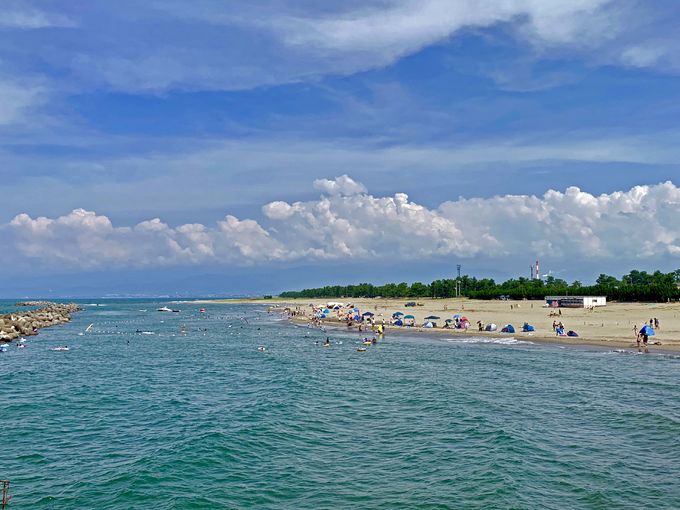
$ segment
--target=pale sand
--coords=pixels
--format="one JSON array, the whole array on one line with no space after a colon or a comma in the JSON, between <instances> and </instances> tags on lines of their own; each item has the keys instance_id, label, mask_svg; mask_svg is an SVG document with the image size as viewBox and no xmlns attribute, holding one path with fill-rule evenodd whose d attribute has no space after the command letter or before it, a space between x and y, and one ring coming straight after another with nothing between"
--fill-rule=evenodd
<instances>
[{"instance_id":1,"label":"pale sand","mask_svg":"<svg viewBox=\"0 0 680 510\"><path fill-rule=\"evenodd\" d=\"M591 310L572 308L562 308L562 317L548 317L554 310L543 307L543 301L517 301L450 299L413 299L424 306L403 307L410 299L328 299L276 299L212 300L204 303L254 303L272 306L297 306L308 311L310 303L317 305L327 301L348 301L360 308L361 312L370 311L376 314L376 325L384 318L389 323L392 313L398 311L416 316L416 325L422 325L425 317L430 315L441 316L436 325L443 326L444 320L458 313L467 317L471 323L469 331L442 329L422 329L423 332L470 336L475 335L508 336L531 341L582 345L602 345L614 347L636 347L633 326L641 327L651 318L659 318L660 328L655 336L650 337L650 348L657 347L653 343L659 341L663 350L680 351L680 303L613 303ZM499 330L506 324L511 323L517 331L513 336L499 333L478 333L476 323L479 319L486 324L492 322L498 325ZM566 331L573 330L579 334L578 338L556 336L551 328L553 320L562 321ZM521 333L521 327L525 321L537 328L534 333ZM418 332L420 328L399 328ZM340 324L334 318L326 322Z\"/></svg>"}]
</instances>

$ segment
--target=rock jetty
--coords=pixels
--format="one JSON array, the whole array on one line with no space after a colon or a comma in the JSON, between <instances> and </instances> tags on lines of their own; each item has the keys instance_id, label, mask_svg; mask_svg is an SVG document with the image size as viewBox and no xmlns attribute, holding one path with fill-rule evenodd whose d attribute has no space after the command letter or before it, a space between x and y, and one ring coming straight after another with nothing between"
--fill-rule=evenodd
<instances>
[{"instance_id":1,"label":"rock jetty","mask_svg":"<svg viewBox=\"0 0 680 510\"><path fill-rule=\"evenodd\" d=\"M16 307L26 307L41 306L45 306L53 304L52 302L48 301L26 301L22 302L18 302L13 305Z\"/></svg>"},{"instance_id":2,"label":"rock jetty","mask_svg":"<svg viewBox=\"0 0 680 510\"><path fill-rule=\"evenodd\" d=\"M37 335L38 329L68 322L72 313L82 310L80 306L76 304L46 303L41 301L41 305L46 304L42 308L0 315L0 341L6 341L13 340L22 336ZM26 306L36 306L34 305L23 305Z\"/></svg>"}]
</instances>

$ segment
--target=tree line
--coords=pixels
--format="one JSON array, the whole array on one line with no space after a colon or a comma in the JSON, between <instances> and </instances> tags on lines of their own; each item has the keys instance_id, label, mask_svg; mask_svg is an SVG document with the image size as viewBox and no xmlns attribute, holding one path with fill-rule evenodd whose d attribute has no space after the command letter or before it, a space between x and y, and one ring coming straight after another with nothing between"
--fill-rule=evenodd
<instances>
[{"instance_id":1,"label":"tree line","mask_svg":"<svg viewBox=\"0 0 680 510\"><path fill-rule=\"evenodd\" d=\"M460 295L475 299L496 299L506 297L510 299L541 299L549 295L565 295L606 296L609 300L629 301L664 302L671 300L680 300L680 269L670 273L638 271L634 270L618 279L611 275L600 274L594 285L583 285L578 280L571 283L549 275L545 280L531 279L522 277L498 283L488 278L479 279L465 275L455 279L440 279L427 284L416 282L409 284L405 282L380 285L365 283L350 285L339 285L285 292L279 295L284 298L371 298L375 297L396 298L456 298L456 286L460 288Z\"/></svg>"}]
</instances>

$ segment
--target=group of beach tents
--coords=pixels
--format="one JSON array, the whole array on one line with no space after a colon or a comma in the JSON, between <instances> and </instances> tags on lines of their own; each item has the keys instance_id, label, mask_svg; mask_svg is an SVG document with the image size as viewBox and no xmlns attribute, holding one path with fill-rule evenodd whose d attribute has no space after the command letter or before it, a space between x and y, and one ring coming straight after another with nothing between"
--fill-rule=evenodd
<instances>
[{"instance_id":1,"label":"group of beach tents","mask_svg":"<svg viewBox=\"0 0 680 510\"><path fill-rule=\"evenodd\" d=\"M326 303L328 304L316 306L316 317L323 319L328 317L332 310L339 312L343 307L348 306L349 310L346 315L346 318L358 322L369 321L376 315L372 312L368 311L361 314L359 308L350 305L344 305L341 303ZM470 322L468 318L459 314L455 314L451 319L446 319L444 328L461 329L467 330L470 326ZM397 326L415 326L415 316L406 314L400 311L392 313L392 325ZM421 327L429 329L438 327L436 322L441 317L432 315L425 318ZM558 327L555 331L558 336L578 337L579 336L575 331L569 330L566 334L563 327ZM494 332L498 331L498 326L493 323L484 325L480 323L480 331L490 332ZM500 329L501 333L515 334L515 327L511 324L507 324ZM522 325L521 332L534 332L536 327L526 322ZM640 330L640 334L654 335L654 331L650 326L646 325Z\"/></svg>"},{"instance_id":2,"label":"group of beach tents","mask_svg":"<svg viewBox=\"0 0 680 510\"><path fill-rule=\"evenodd\" d=\"M392 324L398 326L411 326L415 325L415 315L406 315L401 312L396 312L392 314Z\"/></svg>"}]
</instances>

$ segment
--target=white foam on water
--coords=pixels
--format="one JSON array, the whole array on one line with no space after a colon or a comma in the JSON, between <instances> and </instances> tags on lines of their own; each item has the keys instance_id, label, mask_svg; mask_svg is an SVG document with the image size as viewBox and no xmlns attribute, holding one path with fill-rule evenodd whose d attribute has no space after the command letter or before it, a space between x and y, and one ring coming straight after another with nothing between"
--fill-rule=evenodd
<instances>
[{"instance_id":1,"label":"white foam on water","mask_svg":"<svg viewBox=\"0 0 680 510\"><path fill-rule=\"evenodd\" d=\"M466 338L447 338L446 340L453 343L476 344L487 344L510 345L533 345L534 343L529 341L519 340L513 337L496 337L492 338L488 337L468 337Z\"/></svg>"}]
</instances>

